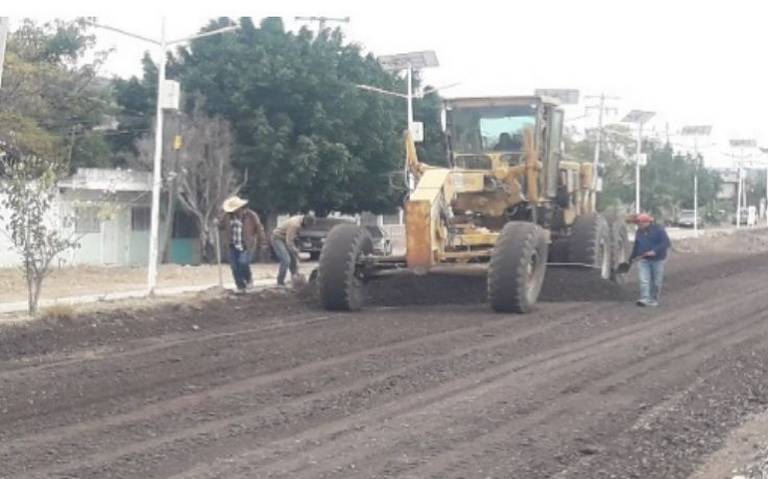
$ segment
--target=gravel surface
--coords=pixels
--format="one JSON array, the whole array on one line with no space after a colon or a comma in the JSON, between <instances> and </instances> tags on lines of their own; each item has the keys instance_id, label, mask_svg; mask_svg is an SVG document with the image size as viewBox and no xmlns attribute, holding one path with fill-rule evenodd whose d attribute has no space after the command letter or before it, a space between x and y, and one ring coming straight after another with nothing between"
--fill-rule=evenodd
<instances>
[{"instance_id":1,"label":"gravel surface","mask_svg":"<svg viewBox=\"0 0 768 479\"><path fill-rule=\"evenodd\" d=\"M482 301L483 282L458 280L450 287L388 284L389 291L362 312L350 314L329 313L282 290L156 309L95 314L62 322L36 322L0 329L0 478L400 478L660 478L687 478L706 455L720 448L726 435L751 414L764 411L768 402L768 296L764 292L768 256L725 251L676 254L670 261L666 293L661 308L636 308L633 285L626 291L567 271L549 276L543 300L530 315L494 315Z\"/></svg>"}]
</instances>

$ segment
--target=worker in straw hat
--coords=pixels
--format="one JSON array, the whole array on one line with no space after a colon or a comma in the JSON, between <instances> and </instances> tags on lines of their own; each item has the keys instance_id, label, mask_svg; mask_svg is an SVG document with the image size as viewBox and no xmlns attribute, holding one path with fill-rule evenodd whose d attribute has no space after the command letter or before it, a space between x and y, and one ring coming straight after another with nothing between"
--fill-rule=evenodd
<instances>
[{"instance_id":1,"label":"worker in straw hat","mask_svg":"<svg viewBox=\"0 0 768 479\"><path fill-rule=\"evenodd\" d=\"M220 228L226 232L229 246L229 256L231 269L238 293L242 293L248 288L252 286L252 274L250 265L255 251L267 249L266 235L263 226L257 213L246 207L248 201L237 196L232 196L223 201L224 219L220 224Z\"/></svg>"},{"instance_id":2,"label":"worker in straw hat","mask_svg":"<svg viewBox=\"0 0 768 479\"><path fill-rule=\"evenodd\" d=\"M632 253L629 261L638 261L639 278L641 298L637 302L638 306L658 306L663 284L664 266L670 244L669 238L663 226L656 224L652 216L642 213L633 218L638 227Z\"/></svg>"}]
</instances>

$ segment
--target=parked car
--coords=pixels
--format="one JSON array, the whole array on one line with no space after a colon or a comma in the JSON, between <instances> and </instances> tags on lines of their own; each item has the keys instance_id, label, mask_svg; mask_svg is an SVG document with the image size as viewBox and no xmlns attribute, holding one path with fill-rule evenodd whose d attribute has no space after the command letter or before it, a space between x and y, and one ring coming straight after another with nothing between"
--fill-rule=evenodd
<instances>
[{"instance_id":1,"label":"parked car","mask_svg":"<svg viewBox=\"0 0 768 479\"><path fill-rule=\"evenodd\" d=\"M676 226L683 227L693 228L695 225L695 220L696 216L693 210L681 210L676 222ZM702 227L704 223L700 215L698 221L698 227Z\"/></svg>"},{"instance_id":2,"label":"parked car","mask_svg":"<svg viewBox=\"0 0 768 479\"><path fill-rule=\"evenodd\" d=\"M309 254L311 260L318 260L327 235L334 226L345 223L354 223L354 220L347 218L317 218L315 224L310 227L302 228L299 232L297 240L297 245L300 252ZM390 237L387 231L382 227L375 225L368 225L364 227L369 231L373 244L373 253L377 255L382 255L387 256L392 254L392 246Z\"/></svg>"},{"instance_id":3,"label":"parked car","mask_svg":"<svg viewBox=\"0 0 768 479\"><path fill-rule=\"evenodd\" d=\"M749 215L748 208L742 206L741 211L741 216L740 225L745 227L748 223ZM732 215L732 224L736 225L737 223L737 214L734 212Z\"/></svg>"},{"instance_id":4,"label":"parked car","mask_svg":"<svg viewBox=\"0 0 768 479\"><path fill-rule=\"evenodd\" d=\"M327 217L329 218L316 218L315 222L312 226L303 228L299 231L296 242L300 252L309 254L311 260L317 260L320 255L325 239L332 228L338 224L349 223L354 223L354 220L345 218Z\"/></svg>"},{"instance_id":5,"label":"parked car","mask_svg":"<svg viewBox=\"0 0 768 479\"><path fill-rule=\"evenodd\" d=\"M392 253L392 246L391 239L388 232L383 227L376 225L366 225L365 227L368 231L371 237L373 244L373 252L375 255L386 256L390 256Z\"/></svg>"}]
</instances>

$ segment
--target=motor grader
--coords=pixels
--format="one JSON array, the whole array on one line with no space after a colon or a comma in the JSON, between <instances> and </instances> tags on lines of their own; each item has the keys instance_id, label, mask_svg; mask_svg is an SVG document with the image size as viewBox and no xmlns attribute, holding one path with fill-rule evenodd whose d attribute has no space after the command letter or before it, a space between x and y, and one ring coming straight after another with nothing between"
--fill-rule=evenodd
<instances>
[{"instance_id":1,"label":"motor grader","mask_svg":"<svg viewBox=\"0 0 768 479\"><path fill-rule=\"evenodd\" d=\"M355 310L363 307L366 284L374 279L402 274L486 274L488 300L494 311L526 313L535 304L541 290L547 267L574 267L590 270L607 280L618 280L617 266L625 259L628 247L626 226L620 220L611 225L595 209L597 180L591 164L568 161L564 158L562 136L564 115L556 100L538 96L470 98L451 99L444 102L443 123L450 167L438 167L419 162L410 132L405 133L406 170L412 184L404 206L405 217L406 253L400 256L377 256L372 254L371 242L364 228L352 224L336 226L328 235L320 256L317 279L320 298L325 308L331 310Z\"/></svg>"}]
</instances>

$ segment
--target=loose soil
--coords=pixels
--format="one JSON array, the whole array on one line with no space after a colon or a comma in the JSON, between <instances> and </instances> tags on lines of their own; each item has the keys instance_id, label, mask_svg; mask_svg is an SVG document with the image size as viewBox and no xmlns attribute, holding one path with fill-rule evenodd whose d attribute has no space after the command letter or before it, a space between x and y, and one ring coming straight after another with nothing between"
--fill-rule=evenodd
<instances>
[{"instance_id":1,"label":"loose soil","mask_svg":"<svg viewBox=\"0 0 768 479\"><path fill-rule=\"evenodd\" d=\"M633 303L635 284L621 290L568 271L549 275L541 304L530 315L494 315L482 301L483 282L458 280L449 287L436 283L381 284L390 290L360 312L347 314L323 312L315 303L283 289L242 296L223 296L149 308L89 313L63 321L38 321L0 328L0 478L420 478L660 478L688 478L744 421L768 407L768 296L764 292L768 260L763 250L745 251L744 244L760 243L752 234L733 236L715 249L710 245L671 255L662 307L638 308Z\"/></svg>"}]
</instances>

